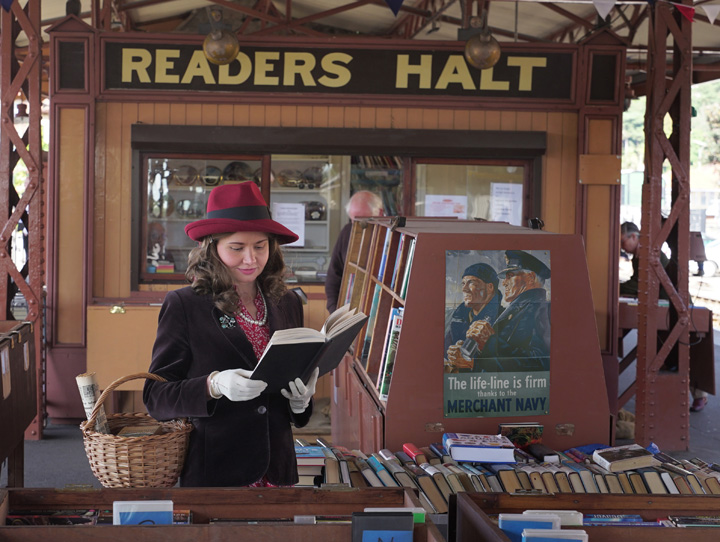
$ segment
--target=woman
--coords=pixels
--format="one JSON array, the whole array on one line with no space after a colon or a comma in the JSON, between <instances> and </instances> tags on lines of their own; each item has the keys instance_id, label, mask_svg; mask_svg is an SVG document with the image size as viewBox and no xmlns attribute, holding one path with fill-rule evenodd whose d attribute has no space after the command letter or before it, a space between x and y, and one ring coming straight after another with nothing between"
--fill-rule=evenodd
<instances>
[{"instance_id":1,"label":"woman","mask_svg":"<svg viewBox=\"0 0 720 542\"><path fill-rule=\"evenodd\" d=\"M190 252L186 276L191 285L168 293L160 311L157 337L154 345L150 372L166 378L167 382L146 381L142 397L150 415L159 420L188 417L194 425L186 460L180 479L181 486L284 486L296 484L298 479L291 424L302 428L312 415L312 399L317 379L317 370L305 386L299 378L279 394L262 393L267 383L248 379L274 330L302 326L303 314L299 296L285 288L282 278L285 265L279 245L296 241L298 236L271 218L267 206L257 186L251 182L215 187L209 195L206 218L188 224L185 229L188 236L200 244Z\"/></svg>"}]
</instances>

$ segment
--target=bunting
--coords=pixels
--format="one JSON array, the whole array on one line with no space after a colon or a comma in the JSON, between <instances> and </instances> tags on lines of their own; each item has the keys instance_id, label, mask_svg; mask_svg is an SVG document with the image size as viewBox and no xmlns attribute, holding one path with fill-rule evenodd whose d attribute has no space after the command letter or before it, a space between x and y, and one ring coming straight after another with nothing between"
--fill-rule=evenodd
<instances>
[{"instance_id":1,"label":"bunting","mask_svg":"<svg viewBox=\"0 0 720 542\"><path fill-rule=\"evenodd\" d=\"M689 6L682 4L670 2L689 22L694 22L695 7Z\"/></svg>"},{"instance_id":2,"label":"bunting","mask_svg":"<svg viewBox=\"0 0 720 542\"><path fill-rule=\"evenodd\" d=\"M0 0L0 4L1 4L3 9L7 12L9 12L11 8L13 0Z\"/></svg>"},{"instance_id":3,"label":"bunting","mask_svg":"<svg viewBox=\"0 0 720 542\"><path fill-rule=\"evenodd\" d=\"M717 16L720 11L720 5L716 4L711 5L700 5L701 8L705 13L711 25L713 24Z\"/></svg>"},{"instance_id":4,"label":"bunting","mask_svg":"<svg viewBox=\"0 0 720 542\"><path fill-rule=\"evenodd\" d=\"M616 0L593 0L593 4L599 15L603 20L606 18L616 3Z\"/></svg>"},{"instance_id":5,"label":"bunting","mask_svg":"<svg viewBox=\"0 0 720 542\"><path fill-rule=\"evenodd\" d=\"M402 5L404 0L385 0L386 3L396 16L397 16L398 13ZM2 0L3 2L7 1L9 0Z\"/></svg>"}]
</instances>

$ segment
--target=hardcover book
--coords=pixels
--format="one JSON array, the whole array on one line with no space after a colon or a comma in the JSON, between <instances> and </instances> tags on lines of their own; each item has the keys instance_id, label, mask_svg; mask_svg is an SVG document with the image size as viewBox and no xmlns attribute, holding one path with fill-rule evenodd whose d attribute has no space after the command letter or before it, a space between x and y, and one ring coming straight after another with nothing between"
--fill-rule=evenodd
<instances>
[{"instance_id":1,"label":"hardcover book","mask_svg":"<svg viewBox=\"0 0 720 542\"><path fill-rule=\"evenodd\" d=\"M503 463L515 463L514 445L508 438L501 435L493 435L458 433L444 433L443 438L443 445L454 460L459 461L468 461L486 463L498 462Z\"/></svg>"},{"instance_id":2,"label":"hardcover book","mask_svg":"<svg viewBox=\"0 0 720 542\"><path fill-rule=\"evenodd\" d=\"M250 378L265 381L268 385L265 392L278 393L282 389L287 389L288 383L298 377L307 382L315 368L319 366L319 376L324 375L337 367L367 319L363 313L344 305L330 315L320 331L309 328L294 328L275 331Z\"/></svg>"},{"instance_id":3,"label":"hardcover book","mask_svg":"<svg viewBox=\"0 0 720 542\"><path fill-rule=\"evenodd\" d=\"M512 542L522 542L522 534L524 529L560 529L560 519L557 515L549 514L545 515L537 514L513 514L501 513L498 517L498 526Z\"/></svg>"},{"instance_id":4,"label":"hardcover book","mask_svg":"<svg viewBox=\"0 0 720 542\"><path fill-rule=\"evenodd\" d=\"M610 472L621 472L627 470L651 466L658 463L651 452L637 444L631 444L627 445L612 447L596 450L593 454L593 461Z\"/></svg>"}]
</instances>

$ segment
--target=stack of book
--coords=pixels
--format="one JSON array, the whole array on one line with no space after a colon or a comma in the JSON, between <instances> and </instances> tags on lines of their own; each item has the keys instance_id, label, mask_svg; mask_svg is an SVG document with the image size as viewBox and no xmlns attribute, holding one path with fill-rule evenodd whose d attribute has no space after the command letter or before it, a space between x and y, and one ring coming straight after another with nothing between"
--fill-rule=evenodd
<instances>
[{"instance_id":1,"label":"stack of book","mask_svg":"<svg viewBox=\"0 0 720 542\"><path fill-rule=\"evenodd\" d=\"M662 452L653 454L637 445L614 447L593 446L562 451L550 450L554 460L543 461L516 448L498 462L479 456L460 461L452 455L454 434L446 434L444 442L436 442L424 447L405 442L401 450L384 449L367 453L325 443L325 468L321 477L314 479L314 485L340 483L355 487L401 486L418 489L421 501L429 513L447 513L451 495L463 492L496 492L545 494L564 493L635 494L720 494L720 465L712 465L699 460L677 460ZM485 440L504 442L498 435L473 435L479 443ZM502 446L490 446L492 454L500 447L507 454L507 443ZM328 477L329 465L340 473Z\"/></svg>"}]
</instances>

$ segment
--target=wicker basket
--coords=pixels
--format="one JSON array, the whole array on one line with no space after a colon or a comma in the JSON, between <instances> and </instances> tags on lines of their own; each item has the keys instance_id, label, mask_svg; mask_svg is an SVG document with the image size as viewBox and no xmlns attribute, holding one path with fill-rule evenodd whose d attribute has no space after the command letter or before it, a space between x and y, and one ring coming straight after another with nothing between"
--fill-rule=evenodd
<instances>
[{"instance_id":1,"label":"wicker basket","mask_svg":"<svg viewBox=\"0 0 720 542\"><path fill-rule=\"evenodd\" d=\"M142 378L164 382L165 378L149 373L138 373L117 379L108 386L99 397L88 420L80 424L86 453L93 473L104 487L109 488L173 487L177 481L183 466L187 450L189 435L192 429L192 424L185 420L175 420L159 423L146 413L118 413L107 417L111 434L101 433L94 430L97 415L107 396L120 385L130 380ZM124 426L160 423L164 433L150 436L125 437L116 435Z\"/></svg>"}]
</instances>

